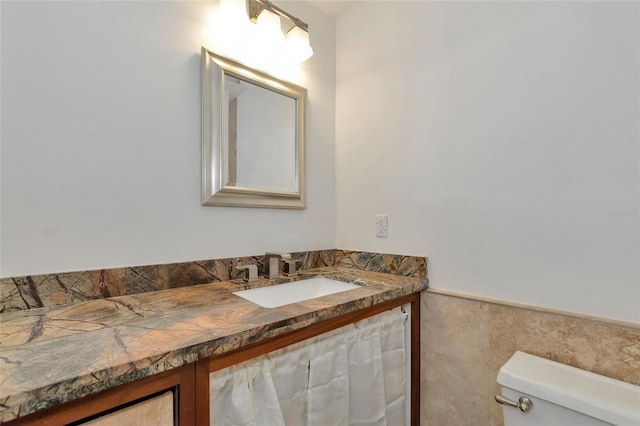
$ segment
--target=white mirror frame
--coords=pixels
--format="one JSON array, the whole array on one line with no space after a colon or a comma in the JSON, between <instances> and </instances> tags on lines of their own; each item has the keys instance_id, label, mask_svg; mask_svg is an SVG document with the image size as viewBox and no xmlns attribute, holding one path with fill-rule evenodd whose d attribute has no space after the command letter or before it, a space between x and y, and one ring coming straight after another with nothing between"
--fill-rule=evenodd
<instances>
[{"instance_id":1,"label":"white mirror frame","mask_svg":"<svg viewBox=\"0 0 640 426\"><path fill-rule=\"evenodd\" d=\"M252 69L240 63L212 52L202 46L202 206L220 206L305 209L304 187L306 116L307 89L279 79L263 72ZM296 174L295 191L278 191L226 185L225 176L225 126L223 125L226 121L224 104L225 100L224 79L225 75L232 76L296 100L296 161Z\"/></svg>"}]
</instances>

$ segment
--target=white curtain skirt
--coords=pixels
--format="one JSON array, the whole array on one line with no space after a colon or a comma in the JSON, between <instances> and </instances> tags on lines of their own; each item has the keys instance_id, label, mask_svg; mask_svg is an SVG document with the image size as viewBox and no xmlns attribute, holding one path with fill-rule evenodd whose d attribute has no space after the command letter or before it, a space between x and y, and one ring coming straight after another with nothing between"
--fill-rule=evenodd
<instances>
[{"instance_id":1,"label":"white curtain skirt","mask_svg":"<svg viewBox=\"0 0 640 426\"><path fill-rule=\"evenodd\" d=\"M395 426L405 424L406 390L406 346L404 329L406 316L399 307L369 318L210 374L210 425L298 426L383 425Z\"/></svg>"}]
</instances>

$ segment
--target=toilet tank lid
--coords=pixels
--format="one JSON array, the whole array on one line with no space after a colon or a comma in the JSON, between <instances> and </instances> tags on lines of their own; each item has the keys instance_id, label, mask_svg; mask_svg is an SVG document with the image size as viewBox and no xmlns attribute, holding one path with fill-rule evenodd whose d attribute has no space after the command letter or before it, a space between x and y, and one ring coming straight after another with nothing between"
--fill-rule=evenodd
<instances>
[{"instance_id":1,"label":"toilet tank lid","mask_svg":"<svg viewBox=\"0 0 640 426\"><path fill-rule=\"evenodd\" d=\"M500 369L497 380L500 385L547 401L616 425L640 425L640 387L536 356L517 351Z\"/></svg>"}]
</instances>

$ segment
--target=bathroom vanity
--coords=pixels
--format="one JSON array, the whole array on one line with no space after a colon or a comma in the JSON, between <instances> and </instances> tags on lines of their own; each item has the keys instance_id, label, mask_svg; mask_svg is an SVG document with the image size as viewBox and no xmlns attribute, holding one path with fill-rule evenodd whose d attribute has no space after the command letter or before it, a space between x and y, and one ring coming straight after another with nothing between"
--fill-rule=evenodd
<instances>
[{"instance_id":1,"label":"bathroom vanity","mask_svg":"<svg viewBox=\"0 0 640 426\"><path fill-rule=\"evenodd\" d=\"M2 375L0 421L11 425L34 424L63 424L91 419L96 415L125 408L131 417L151 403L170 405L177 425L209 424L209 373L277 350L402 305L411 304L411 404L412 424L416 424L419 395L419 292L427 288L427 279L360 270L346 267L332 266L301 271L298 277L270 280L263 278L251 283L236 280L111 298L55 307L34 309L2 315ZM359 288L273 308L265 308L233 294L237 291L317 276L358 284Z\"/></svg>"}]
</instances>

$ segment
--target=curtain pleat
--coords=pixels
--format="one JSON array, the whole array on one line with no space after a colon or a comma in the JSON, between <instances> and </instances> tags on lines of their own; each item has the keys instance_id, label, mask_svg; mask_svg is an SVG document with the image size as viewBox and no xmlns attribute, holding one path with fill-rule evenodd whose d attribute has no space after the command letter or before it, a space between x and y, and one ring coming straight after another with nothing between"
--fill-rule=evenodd
<instances>
[{"instance_id":1,"label":"curtain pleat","mask_svg":"<svg viewBox=\"0 0 640 426\"><path fill-rule=\"evenodd\" d=\"M406 367L404 331L405 314L397 308L265 355L210 374L210 425L302 426L349 425L393 426L405 424L406 390Z\"/></svg>"},{"instance_id":2,"label":"curtain pleat","mask_svg":"<svg viewBox=\"0 0 640 426\"><path fill-rule=\"evenodd\" d=\"M280 350L272 353L264 360L271 365L271 372L274 385L282 411L282 414L286 425L307 425L308 391L308 382L309 360L311 356L309 347L294 346L291 350Z\"/></svg>"},{"instance_id":3,"label":"curtain pleat","mask_svg":"<svg viewBox=\"0 0 640 426\"><path fill-rule=\"evenodd\" d=\"M388 327L380 327L380 331L379 335L383 368L385 401L385 405L386 421L389 426L407 424L406 410L407 398L406 392L407 384L406 347L405 345L404 322L401 318L395 317Z\"/></svg>"},{"instance_id":4,"label":"curtain pleat","mask_svg":"<svg viewBox=\"0 0 640 426\"><path fill-rule=\"evenodd\" d=\"M309 408L308 425L328 425L345 426L349 424L349 408L350 404L349 397L349 373L346 349L343 345L333 348L327 348L328 352L318 352L310 362L309 377ZM318 342L319 348L325 345ZM335 342L323 342L327 343L337 343Z\"/></svg>"},{"instance_id":5,"label":"curtain pleat","mask_svg":"<svg viewBox=\"0 0 640 426\"><path fill-rule=\"evenodd\" d=\"M382 426L386 425L384 377L379 336L375 334L371 335L358 329L356 333L356 339L349 347L350 412L349 410L350 425L371 425Z\"/></svg>"},{"instance_id":6,"label":"curtain pleat","mask_svg":"<svg viewBox=\"0 0 640 426\"><path fill-rule=\"evenodd\" d=\"M210 423L217 425L244 425L249 426L272 425L276 426L285 425L277 394L272 379L269 364L257 359L221 370L215 374L210 374L210 393L217 396L210 399L211 410Z\"/></svg>"}]
</instances>

